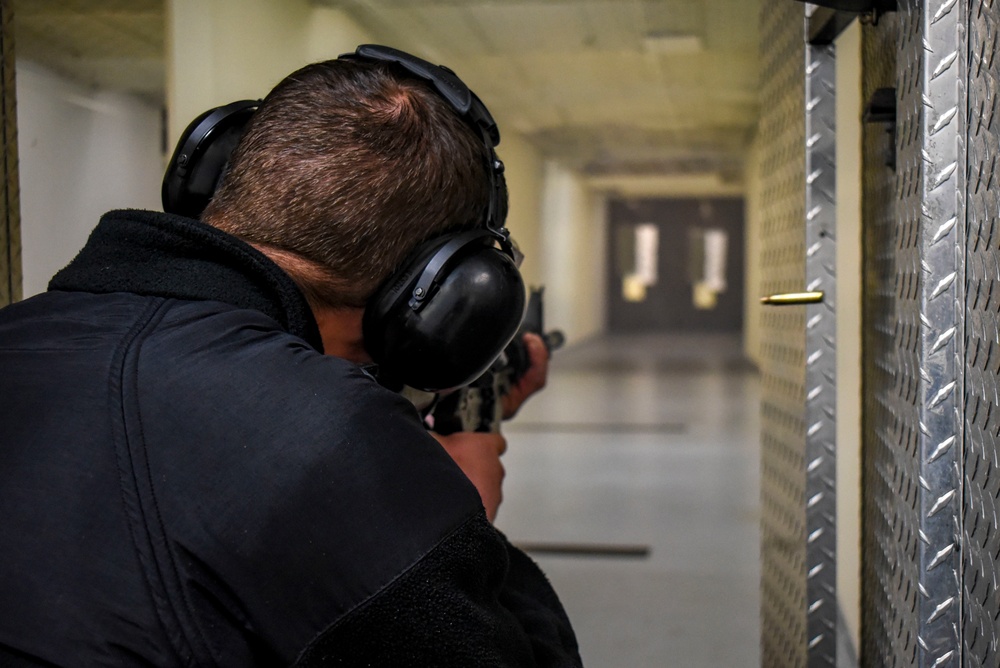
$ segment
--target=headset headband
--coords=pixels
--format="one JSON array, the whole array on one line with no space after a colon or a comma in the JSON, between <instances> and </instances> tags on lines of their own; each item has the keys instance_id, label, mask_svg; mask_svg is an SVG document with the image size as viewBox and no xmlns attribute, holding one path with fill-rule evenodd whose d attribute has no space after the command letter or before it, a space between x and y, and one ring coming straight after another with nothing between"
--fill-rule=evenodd
<instances>
[{"instance_id":1,"label":"headset headband","mask_svg":"<svg viewBox=\"0 0 1000 668\"><path fill-rule=\"evenodd\" d=\"M397 63L409 73L432 84L436 90L468 125L480 136L487 151L487 171L490 181L490 194L486 218L486 227L504 250L519 264L521 255L511 239L509 232L502 224L507 212L502 210L505 186L503 182L504 164L497 158L494 148L500 141L499 129L491 114L482 102L452 70L396 49L380 45L366 44L358 47L354 53L343 54L338 58Z\"/></svg>"},{"instance_id":2,"label":"headset headband","mask_svg":"<svg viewBox=\"0 0 1000 668\"><path fill-rule=\"evenodd\" d=\"M484 143L491 148L500 143L500 136L497 124L483 103L453 71L446 67L432 64L426 60L387 46L367 44L359 46L354 53L341 55L340 58L351 59L363 59L397 63L414 75L430 82L458 113L484 137Z\"/></svg>"}]
</instances>

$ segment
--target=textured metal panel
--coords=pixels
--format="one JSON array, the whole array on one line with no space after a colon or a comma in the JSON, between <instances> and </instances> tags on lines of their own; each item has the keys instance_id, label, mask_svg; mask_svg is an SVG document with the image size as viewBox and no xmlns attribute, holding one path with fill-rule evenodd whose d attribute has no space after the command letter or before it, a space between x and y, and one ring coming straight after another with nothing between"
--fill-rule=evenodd
<instances>
[{"instance_id":1,"label":"textured metal panel","mask_svg":"<svg viewBox=\"0 0 1000 668\"><path fill-rule=\"evenodd\" d=\"M805 418L806 506L808 650L808 666L835 666L837 653L836 542L836 345L836 207L836 144L835 51L833 46L806 46L805 81L805 158L806 162L805 277L807 290L824 292L823 302L806 307L805 340ZM807 15L814 9L809 5Z\"/></svg>"},{"instance_id":2,"label":"textured metal panel","mask_svg":"<svg viewBox=\"0 0 1000 668\"><path fill-rule=\"evenodd\" d=\"M864 438L863 661L868 666L957 666L960 661L960 537L961 371L959 363L963 345L961 314L964 169L959 169L964 124L962 31L963 3L958 0L923 2L901 1L898 14L864 33L865 94L882 85L897 88L896 175L886 174L883 128L865 128ZM893 51L898 55L895 75L884 68ZM895 203L886 186L891 178L895 184Z\"/></svg>"},{"instance_id":3,"label":"textured metal panel","mask_svg":"<svg viewBox=\"0 0 1000 668\"><path fill-rule=\"evenodd\" d=\"M806 564L805 387L805 307L765 308L761 316L762 444L762 611L762 666L806 666L808 653ZM762 289L765 294L801 291L805 280L805 150L803 5L791 2L766 4L761 13L762 97L759 141L761 148L761 212Z\"/></svg>"},{"instance_id":4,"label":"textured metal panel","mask_svg":"<svg viewBox=\"0 0 1000 668\"><path fill-rule=\"evenodd\" d=\"M897 242L895 173L887 164L887 155L895 153L894 137L885 125L868 123L862 127L863 307L862 352L863 389L862 552L862 664L869 666L902 666L915 660L915 618L911 613L915 608L916 588L901 590L900 582L913 580L907 555L916 553L916 521L910 521L910 530L895 536L893 529L899 525L896 498L915 496L916 482L908 470L896 464L897 457L906 462L891 431L896 423L895 388L897 360L896 321L896 250ZM869 100L877 89L895 86L897 15L884 16L877 25L862 27L862 100Z\"/></svg>"},{"instance_id":5,"label":"textured metal panel","mask_svg":"<svg viewBox=\"0 0 1000 668\"><path fill-rule=\"evenodd\" d=\"M769 102L761 122L763 157L763 289L766 294L818 289L826 294L822 304L766 309L762 315L762 440L763 456L762 479L762 661L765 666L834 666L836 659L835 408L835 103L835 60L833 47L817 48L805 46L806 16L795 5L769 6L763 14L762 47L765 63L762 94Z\"/></svg>"},{"instance_id":6,"label":"textured metal panel","mask_svg":"<svg viewBox=\"0 0 1000 668\"><path fill-rule=\"evenodd\" d=\"M1000 452L1000 401L997 396L1000 378L1000 337L997 332L1000 309L1000 187L997 161L1000 156L1000 135L996 126L1000 88L1000 62L996 61L1000 8L991 1L972 2L969 26L968 138L966 262L964 425L965 431L963 549L963 637L964 665L987 668L1000 665L1000 501Z\"/></svg>"},{"instance_id":7,"label":"textured metal panel","mask_svg":"<svg viewBox=\"0 0 1000 668\"><path fill-rule=\"evenodd\" d=\"M0 164L0 232L0 306L19 300L22 294L17 153L14 40L13 35L13 14L10 0L0 0L0 52L2 59L0 66L0 127L3 158Z\"/></svg>"},{"instance_id":8,"label":"textured metal panel","mask_svg":"<svg viewBox=\"0 0 1000 668\"><path fill-rule=\"evenodd\" d=\"M962 404L964 337L964 242L965 217L964 194L965 93L964 32L960 30L968 3L952 0L912 1L902 4L912 21L921 23L921 39L903 51L920 59L921 90L910 90L905 106L915 116L920 108L922 178L919 189L919 208L914 211L920 236L921 293L920 297L921 375L919 439L920 507L918 641L920 666L959 666L961 658L961 508Z\"/></svg>"}]
</instances>

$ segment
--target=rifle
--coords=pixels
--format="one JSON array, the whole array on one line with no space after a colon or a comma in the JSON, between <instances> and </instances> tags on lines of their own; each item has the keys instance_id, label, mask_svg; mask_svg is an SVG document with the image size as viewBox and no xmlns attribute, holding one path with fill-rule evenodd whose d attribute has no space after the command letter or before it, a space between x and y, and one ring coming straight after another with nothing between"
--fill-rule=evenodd
<instances>
[{"instance_id":1,"label":"rifle","mask_svg":"<svg viewBox=\"0 0 1000 668\"><path fill-rule=\"evenodd\" d=\"M544 333L543 316L543 287L530 289L525 318L517 333L498 358L484 374L468 385L439 397L430 410L432 428L438 433L445 435L460 431L481 432L498 432L502 416L502 397L515 385L531 366L531 361L522 337L527 331L540 335L550 353L564 344L564 335L559 329Z\"/></svg>"}]
</instances>

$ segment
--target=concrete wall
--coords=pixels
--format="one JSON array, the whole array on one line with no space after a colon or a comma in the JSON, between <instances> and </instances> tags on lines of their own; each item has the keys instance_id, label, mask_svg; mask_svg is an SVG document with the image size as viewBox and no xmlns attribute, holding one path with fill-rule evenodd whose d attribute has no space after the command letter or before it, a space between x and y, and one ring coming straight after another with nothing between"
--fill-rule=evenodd
<instances>
[{"instance_id":1,"label":"concrete wall","mask_svg":"<svg viewBox=\"0 0 1000 668\"><path fill-rule=\"evenodd\" d=\"M307 62L314 62L336 58L341 54L354 51L359 44L378 42L373 35L355 22L341 10L323 7L314 7L309 21L306 44Z\"/></svg>"},{"instance_id":2,"label":"concrete wall","mask_svg":"<svg viewBox=\"0 0 1000 668\"><path fill-rule=\"evenodd\" d=\"M161 150L161 110L156 106L130 95L92 90L75 84L40 66L20 60L17 64L18 132L24 298L44 291L51 276L74 257L103 213L114 208L159 208L163 161Z\"/></svg>"},{"instance_id":3,"label":"concrete wall","mask_svg":"<svg viewBox=\"0 0 1000 668\"><path fill-rule=\"evenodd\" d=\"M546 291L546 321L548 326L564 330L569 344L592 336L604 329L605 298L604 269L606 258L606 216L604 202L589 190L579 176L555 163L547 162L544 167L542 206L542 245L545 262L543 274Z\"/></svg>"},{"instance_id":4,"label":"concrete wall","mask_svg":"<svg viewBox=\"0 0 1000 668\"><path fill-rule=\"evenodd\" d=\"M240 99L262 98L281 78L310 61L312 7L307 0L285 0L279 3L268 0L168 0L166 7L167 102L170 146L174 145L186 125L196 116L207 109Z\"/></svg>"},{"instance_id":5,"label":"concrete wall","mask_svg":"<svg viewBox=\"0 0 1000 668\"><path fill-rule=\"evenodd\" d=\"M544 256L543 237L542 205L544 186L544 163L537 151L517 133L504 131L503 119L496 119L501 129L501 142L497 148L498 155L505 165L505 173L509 194L509 212L506 224L525 256L521 271L527 285L541 285L544 281L546 260Z\"/></svg>"}]
</instances>

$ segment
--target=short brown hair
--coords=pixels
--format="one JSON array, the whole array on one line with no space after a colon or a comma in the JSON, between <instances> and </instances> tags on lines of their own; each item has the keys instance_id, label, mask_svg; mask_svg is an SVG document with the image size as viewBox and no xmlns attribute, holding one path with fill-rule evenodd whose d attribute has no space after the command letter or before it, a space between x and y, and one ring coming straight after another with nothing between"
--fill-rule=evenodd
<instances>
[{"instance_id":1,"label":"short brown hair","mask_svg":"<svg viewBox=\"0 0 1000 668\"><path fill-rule=\"evenodd\" d=\"M257 246L296 255L323 267L321 281L290 272L311 301L330 306L363 306L368 297L418 243L447 231L481 226L489 197L486 148L482 140L429 84L413 77L394 64L335 60L309 65L288 76L272 90L256 112L233 155L227 175L202 216L204 221Z\"/></svg>"}]
</instances>

